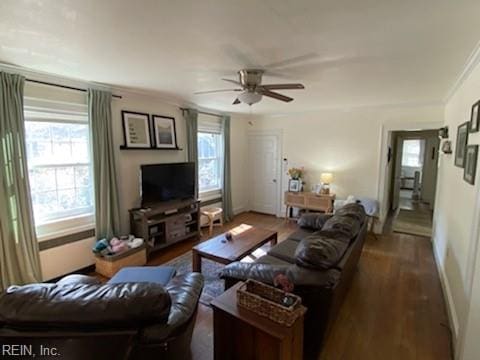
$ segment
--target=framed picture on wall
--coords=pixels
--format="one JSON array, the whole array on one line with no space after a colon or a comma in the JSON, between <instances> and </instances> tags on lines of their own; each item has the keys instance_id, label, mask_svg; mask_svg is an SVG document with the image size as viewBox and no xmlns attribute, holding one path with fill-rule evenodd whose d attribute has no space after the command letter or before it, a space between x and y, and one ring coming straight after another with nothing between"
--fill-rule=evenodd
<instances>
[{"instance_id":1,"label":"framed picture on wall","mask_svg":"<svg viewBox=\"0 0 480 360\"><path fill-rule=\"evenodd\" d=\"M466 155L464 173L464 180L470 184L474 185L475 183L476 171L478 155L478 145L468 145L466 151Z\"/></svg>"},{"instance_id":2,"label":"framed picture on wall","mask_svg":"<svg viewBox=\"0 0 480 360\"><path fill-rule=\"evenodd\" d=\"M151 148L150 125L150 121L149 114L129 111L122 111L122 121L124 136L124 143L125 148L140 149Z\"/></svg>"},{"instance_id":3,"label":"framed picture on wall","mask_svg":"<svg viewBox=\"0 0 480 360\"><path fill-rule=\"evenodd\" d=\"M154 147L161 149L177 149L175 118L171 117L156 115L152 115L154 136L155 143Z\"/></svg>"},{"instance_id":4,"label":"framed picture on wall","mask_svg":"<svg viewBox=\"0 0 480 360\"><path fill-rule=\"evenodd\" d=\"M455 154L455 165L464 169L465 165L465 157L468 140L469 122L466 122L458 126L457 133L456 145Z\"/></svg>"},{"instance_id":5,"label":"framed picture on wall","mask_svg":"<svg viewBox=\"0 0 480 360\"><path fill-rule=\"evenodd\" d=\"M480 101L479 101L472 106L470 123L470 127L469 131L472 133L478 132L480 127L479 125L480 119Z\"/></svg>"}]
</instances>

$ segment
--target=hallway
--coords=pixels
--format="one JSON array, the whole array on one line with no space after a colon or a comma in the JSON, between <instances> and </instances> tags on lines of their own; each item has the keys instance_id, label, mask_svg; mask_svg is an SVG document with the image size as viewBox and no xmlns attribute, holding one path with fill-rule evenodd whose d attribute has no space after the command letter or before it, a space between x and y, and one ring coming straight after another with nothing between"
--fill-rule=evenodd
<instances>
[{"instance_id":1,"label":"hallway","mask_svg":"<svg viewBox=\"0 0 480 360\"><path fill-rule=\"evenodd\" d=\"M413 199L412 191L408 190L400 190L400 197L399 208L392 213L392 231L397 233L412 234L412 235L425 236L430 238L432 234L432 223L433 213L428 204L421 201Z\"/></svg>"}]
</instances>

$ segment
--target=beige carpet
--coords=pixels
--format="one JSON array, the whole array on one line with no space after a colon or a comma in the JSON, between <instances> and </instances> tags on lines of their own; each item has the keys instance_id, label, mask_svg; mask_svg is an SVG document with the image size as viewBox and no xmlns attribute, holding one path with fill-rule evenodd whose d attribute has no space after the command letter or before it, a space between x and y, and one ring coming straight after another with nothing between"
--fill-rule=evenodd
<instances>
[{"instance_id":1,"label":"beige carpet","mask_svg":"<svg viewBox=\"0 0 480 360\"><path fill-rule=\"evenodd\" d=\"M400 209L399 213L394 221L393 227L393 231L396 232L431 237L432 233L432 219L431 212L426 210L414 210Z\"/></svg>"}]
</instances>

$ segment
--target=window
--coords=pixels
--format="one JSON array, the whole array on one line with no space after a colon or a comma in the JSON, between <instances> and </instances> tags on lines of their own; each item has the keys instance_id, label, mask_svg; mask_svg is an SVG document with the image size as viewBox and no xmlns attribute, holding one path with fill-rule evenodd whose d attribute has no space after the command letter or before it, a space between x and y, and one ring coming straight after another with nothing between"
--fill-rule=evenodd
<instances>
[{"instance_id":1,"label":"window","mask_svg":"<svg viewBox=\"0 0 480 360\"><path fill-rule=\"evenodd\" d=\"M223 164L222 157L222 141L220 133L216 133L198 132L198 148L199 170L199 192L205 192L222 189L222 168Z\"/></svg>"},{"instance_id":2,"label":"window","mask_svg":"<svg viewBox=\"0 0 480 360\"><path fill-rule=\"evenodd\" d=\"M403 140L402 162L402 166L415 167L419 167L423 166L424 146L424 140L417 139L413 140Z\"/></svg>"},{"instance_id":3,"label":"window","mask_svg":"<svg viewBox=\"0 0 480 360\"><path fill-rule=\"evenodd\" d=\"M203 199L216 196L220 194L222 188L223 176L223 134L222 123L219 117L203 114L199 114L198 121L198 157L199 177L198 181L199 191Z\"/></svg>"},{"instance_id":4,"label":"window","mask_svg":"<svg viewBox=\"0 0 480 360\"><path fill-rule=\"evenodd\" d=\"M74 113L45 109L38 111L25 108L26 146L33 211L38 234L38 227L46 223L63 220L77 216L93 213L93 191L88 118L86 113Z\"/></svg>"}]
</instances>

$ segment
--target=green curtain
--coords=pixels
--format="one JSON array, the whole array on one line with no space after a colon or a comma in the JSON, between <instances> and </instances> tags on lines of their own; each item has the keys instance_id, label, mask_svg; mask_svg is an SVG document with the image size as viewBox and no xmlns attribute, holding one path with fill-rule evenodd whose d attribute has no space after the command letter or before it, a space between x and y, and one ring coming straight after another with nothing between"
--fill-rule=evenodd
<instances>
[{"instance_id":1,"label":"green curtain","mask_svg":"<svg viewBox=\"0 0 480 360\"><path fill-rule=\"evenodd\" d=\"M26 151L23 106L24 77L17 75L0 72L0 224L0 289L4 289L13 284L22 284L41 281L41 270L38 244L35 231L26 160Z\"/></svg>"},{"instance_id":2,"label":"green curtain","mask_svg":"<svg viewBox=\"0 0 480 360\"><path fill-rule=\"evenodd\" d=\"M109 238L119 234L120 228L120 218L117 179L114 155L114 150L112 124L112 116L111 105L112 97L111 93L97 90L89 89L88 94L88 105L92 144L94 182L96 239Z\"/></svg>"},{"instance_id":3,"label":"green curtain","mask_svg":"<svg viewBox=\"0 0 480 360\"><path fill-rule=\"evenodd\" d=\"M198 198L198 145L197 141L198 135L198 111L194 109L185 109L183 114L186 121L187 141L187 161L195 163L195 178L197 179L195 191L196 198Z\"/></svg>"},{"instance_id":4,"label":"green curtain","mask_svg":"<svg viewBox=\"0 0 480 360\"><path fill-rule=\"evenodd\" d=\"M223 183L223 191L222 196L224 217L227 222L232 220L234 216L233 211L232 199L231 188L231 167L230 140L231 136L230 131L230 123L231 121L230 116L223 116L222 119L223 124L224 146L224 160Z\"/></svg>"}]
</instances>

